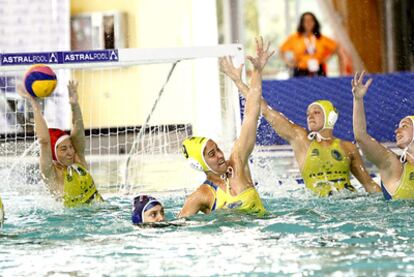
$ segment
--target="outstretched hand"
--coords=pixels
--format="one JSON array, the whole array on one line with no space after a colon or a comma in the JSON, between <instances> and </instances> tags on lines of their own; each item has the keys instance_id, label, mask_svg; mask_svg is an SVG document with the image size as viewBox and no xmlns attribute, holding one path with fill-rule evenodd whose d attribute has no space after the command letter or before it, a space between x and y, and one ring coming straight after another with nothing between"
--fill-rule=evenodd
<instances>
[{"instance_id":1,"label":"outstretched hand","mask_svg":"<svg viewBox=\"0 0 414 277\"><path fill-rule=\"evenodd\" d=\"M72 105L73 104L78 102L78 96L77 92L78 88L78 82L73 80L70 80L67 86L69 94L69 101Z\"/></svg>"},{"instance_id":2,"label":"outstretched hand","mask_svg":"<svg viewBox=\"0 0 414 277\"><path fill-rule=\"evenodd\" d=\"M17 91L18 95L19 95L23 98L27 100L34 100L34 97L28 93L24 86L22 84L18 84L17 87Z\"/></svg>"},{"instance_id":3,"label":"outstretched hand","mask_svg":"<svg viewBox=\"0 0 414 277\"><path fill-rule=\"evenodd\" d=\"M231 56L227 56L229 57L222 57L219 59L220 63L220 68L223 73L224 73L235 82L240 81L241 81L242 72L244 64L241 64L237 69L234 65Z\"/></svg>"},{"instance_id":4,"label":"outstretched hand","mask_svg":"<svg viewBox=\"0 0 414 277\"><path fill-rule=\"evenodd\" d=\"M275 52L274 50L272 51L269 50L270 46L270 42L267 43L266 47L264 47L264 44L263 37L259 37L261 38L259 39L256 38L256 57L248 56L247 57L247 58L253 65L256 70L261 71L262 71L266 64L270 58Z\"/></svg>"},{"instance_id":5,"label":"outstretched hand","mask_svg":"<svg viewBox=\"0 0 414 277\"><path fill-rule=\"evenodd\" d=\"M355 98L358 99L362 99L365 95L366 94L368 89L372 82L373 81L372 78L368 79L368 80L364 85L363 81L365 73L363 70L359 76L359 72L356 72L354 77L352 81L352 92Z\"/></svg>"}]
</instances>

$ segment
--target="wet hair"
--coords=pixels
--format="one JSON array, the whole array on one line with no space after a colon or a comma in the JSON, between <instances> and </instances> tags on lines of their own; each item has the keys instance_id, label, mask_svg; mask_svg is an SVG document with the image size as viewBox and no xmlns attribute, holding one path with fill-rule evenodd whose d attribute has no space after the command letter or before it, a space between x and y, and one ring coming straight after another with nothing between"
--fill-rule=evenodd
<instances>
[{"instance_id":1,"label":"wet hair","mask_svg":"<svg viewBox=\"0 0 414 277\"><path fill-rule=\"evenodd\" d=\"M321 32L320 31L321 27L319 22L314 14L310 12L306 12L301 15L299 23L297 28L297 32L301 34L304 34L305 32L304 22L305 16L309 15L310 16L312 17L315 23L314 27L312 31L312 32L316 37L318 40L321 36Z\"/></svg>"}]
</instances>

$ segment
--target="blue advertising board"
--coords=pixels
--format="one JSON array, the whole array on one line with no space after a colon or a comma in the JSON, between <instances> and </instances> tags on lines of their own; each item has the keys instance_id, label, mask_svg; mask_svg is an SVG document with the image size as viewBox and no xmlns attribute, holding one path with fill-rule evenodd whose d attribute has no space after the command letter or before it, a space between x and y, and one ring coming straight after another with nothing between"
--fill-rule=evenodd
<instances>
[{"instance_id":1,"label":"blue advertising board","mask_svg":"<svg viewBox=\"0 0 414 277\"><path fill-rule=\"evenodd\" d=\"M0 54L0 66L24 65L37 64L67 64L80 63L103 62L115 62L119 61L119 57L117 48L112 50L102 50L80 51L67 51L51 52L29 53L6 53Z\"/></svg>"}]
</instances>

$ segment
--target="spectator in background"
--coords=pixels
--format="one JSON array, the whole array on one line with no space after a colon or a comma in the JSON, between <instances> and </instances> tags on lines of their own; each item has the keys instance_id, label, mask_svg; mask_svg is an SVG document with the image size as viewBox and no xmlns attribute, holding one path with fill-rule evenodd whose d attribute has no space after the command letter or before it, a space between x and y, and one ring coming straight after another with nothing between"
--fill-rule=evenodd
<instances>
[{"instance_id":1,"label":"spectator in background","mask_svg":"<svg viewBox=\"0 0 414 277\"><path fill-rule=\"evenodd\" d=\"M320 29L320 23L312 12L306 12L301 15L299 24L297 28L297 32L288 37L286 41L280 46L280 53L282 58L288 66L293 69L293 77L306 76L326 76L326 62L338 49L338 44L333 40L321 34Z\"/></svg>"}]
</instances>

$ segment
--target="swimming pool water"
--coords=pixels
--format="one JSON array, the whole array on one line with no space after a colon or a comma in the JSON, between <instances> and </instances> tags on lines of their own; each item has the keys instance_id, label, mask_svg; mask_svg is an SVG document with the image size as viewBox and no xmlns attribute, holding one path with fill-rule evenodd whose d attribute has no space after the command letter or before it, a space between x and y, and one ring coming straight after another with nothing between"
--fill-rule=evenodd
<instances>
[{"instance_id":1,"label":"swimming pool water","mask_svg":"<svg viewBox=\"0 0 414 277\"><path fill-rule=\"evenodd\" d=\"M270 214L262 218L224 211L206 215L198 215L186 220L176 221L177 225L160 228L140 228L130 224L131 198L126 196L106 195L107 203L89 208L65 209L46 194L38 191L29 195L7 192L2 195L6 209L6 221L0 236L0 276L132 276L187 275L191 276L222 275L266 275L271 274L291 276L361 276L369 275L414 276L414 203L407 201L386 202L381 195L367 196L362 192L355 196L341 195L323 199L310 196L303 188L296 185L290 187L289 194L277 192L278 188L259 191ZM166 206L168 220L174 219L184 200L184 193L178 192L159 196Z\"/></svg>"}]
</instances>

